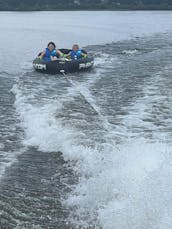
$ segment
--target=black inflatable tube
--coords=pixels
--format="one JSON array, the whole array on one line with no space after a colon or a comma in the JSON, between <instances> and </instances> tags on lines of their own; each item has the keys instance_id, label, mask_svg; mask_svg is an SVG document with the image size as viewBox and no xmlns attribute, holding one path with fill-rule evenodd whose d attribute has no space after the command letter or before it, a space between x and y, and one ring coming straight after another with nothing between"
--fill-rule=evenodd
<instances>
[{"instance_id":1,"label":"black inflatable tube","mask_svg":"<svg viewBox=\"0 0 172 229\"><path fill-rule=\"evenodd\" d=\"M58 74L63 72L67 73L71 73L88 70L93 67L94 61L95 60L91 57L84 57L86 58L81 58L76 60L60 59L54 61L46 62L37 58L33 61L33 66L36 71L44 73L53 74ZM64 49L61 49L62 52L66 54L71 50Z\"/></svg>"}]
</instances>

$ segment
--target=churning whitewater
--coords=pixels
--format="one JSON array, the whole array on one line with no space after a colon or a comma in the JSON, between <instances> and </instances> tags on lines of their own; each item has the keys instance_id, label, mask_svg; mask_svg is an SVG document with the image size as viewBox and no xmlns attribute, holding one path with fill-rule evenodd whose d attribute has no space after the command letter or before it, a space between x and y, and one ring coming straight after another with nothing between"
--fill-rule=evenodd
<instances>
[{"instance_id":1,"label":"churning whitewater","mask_svg":"<svg viewBox=\"0 0 172 229\"><path fill-rule=\"evenodd\" d=\"M31 59L44 43L39 41L41 36L45 42L50 38L42 24L42 20L47 16L45 23L52 20L47 12L27 13L27 20L24 13L1 13L0 18L5 21L7 16L9 21L19 22L12 30L10 23L6 27L0 25L2 33L1 41L6 45L9 41L12 52L11 57L5 54L5 58L0 57L1 68L0 77L0 105L1 111L0 118L0 228L48 228L71 229L79 228L94 229L171 229L172 221L172 153L172 63L172 33L171 29L172 13L168 12L105 12L51 12L58 21L54 22L57 27L62 23L58 38L53 26L49 28L55 41L59 38L59 45L67 46L69 38L72 44L76 38L94 56L95 64L93 70L85 73L67 74L68 80L62 75L48 75L35 72L32 68ZM17 53L17 48L12 45L11 40L6 39L10 35L14 36L26 52L25 56L21 58L21 50ZM101 18L100 26L93 26L92 21L96 17ZM33 15L40 23L33 24ZM65 14L70 14L70 22ZM35 39L35 43L30 43L31 39ZM92 38L88 37L88 33L92 34ZM68 26L73 24L73 30Z\"/></svg>"}]
</instances>

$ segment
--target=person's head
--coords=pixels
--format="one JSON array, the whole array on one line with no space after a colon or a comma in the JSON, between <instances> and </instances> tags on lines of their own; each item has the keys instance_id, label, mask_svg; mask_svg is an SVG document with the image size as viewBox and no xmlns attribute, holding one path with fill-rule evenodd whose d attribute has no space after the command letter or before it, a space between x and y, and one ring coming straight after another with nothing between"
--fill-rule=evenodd
<instances>
[{"instance_id":1,"label":"person's head","mask_svg":"<svg viewBox=\"0 0 172 229\"><path fill-rule=\"evenodd\" d=\"M79 49L79 45L78 44L74 44L72 47L72 50L77 51Z\"/></svg>"},{"instance_id":2,"label":"person's head","mask_svg":"<svg viewBox=\"0 0 172 229\"><path fill-rule=\"evenodd\" d=\"M53 42L49 42L47 46L47 48L51 51L55 49L56 47L55 43Z\"/></svg>"}]
</instances>

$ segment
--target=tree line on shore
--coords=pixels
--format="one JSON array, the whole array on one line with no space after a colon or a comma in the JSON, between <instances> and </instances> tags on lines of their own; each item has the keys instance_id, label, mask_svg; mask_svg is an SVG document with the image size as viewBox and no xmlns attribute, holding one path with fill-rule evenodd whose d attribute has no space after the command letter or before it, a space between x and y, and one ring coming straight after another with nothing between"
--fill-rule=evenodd
<instances>
[{"instance_id":1,"label":"tree line on shore","mask_svg":"<svg viewBox=\"0 0 172 229\"><path fill-rule=\"evenodd\" d=\"M13 11L24 11L45 10L171 10L172 8L172 1L170 0L4 0L0 0L0 10L2 11L6 10Z\"/></svg>"}]
</instances>

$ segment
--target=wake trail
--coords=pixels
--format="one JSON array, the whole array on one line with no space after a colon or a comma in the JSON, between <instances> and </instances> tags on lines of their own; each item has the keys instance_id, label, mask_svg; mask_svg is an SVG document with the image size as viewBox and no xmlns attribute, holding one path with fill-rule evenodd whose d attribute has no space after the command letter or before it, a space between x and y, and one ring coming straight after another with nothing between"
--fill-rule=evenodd
<instances>
[{"instance_id":1,"label":"wake trail","mask_svg":"<svg viewBox=\"0 0 172 229\"><path fill-rule=\"evenodd\" d=\"M103 129L107 132L109 133L110 132L114 129L113 128L106 117L105 116L101 114L100 108L95 104L94 103L93 101L89 101L91 100L85 95L84 94L84 93L80 91L82 90L79 90L73 81L69 78L67 76L64 71L64 70L59 71L61 72L65 79L69 82L71 86L73 86L84 100L85 101L86 101L88 105L92 108L92 112L93 114L98 116L100 121L102 122Z\"/></svg>"}]
</instances>

